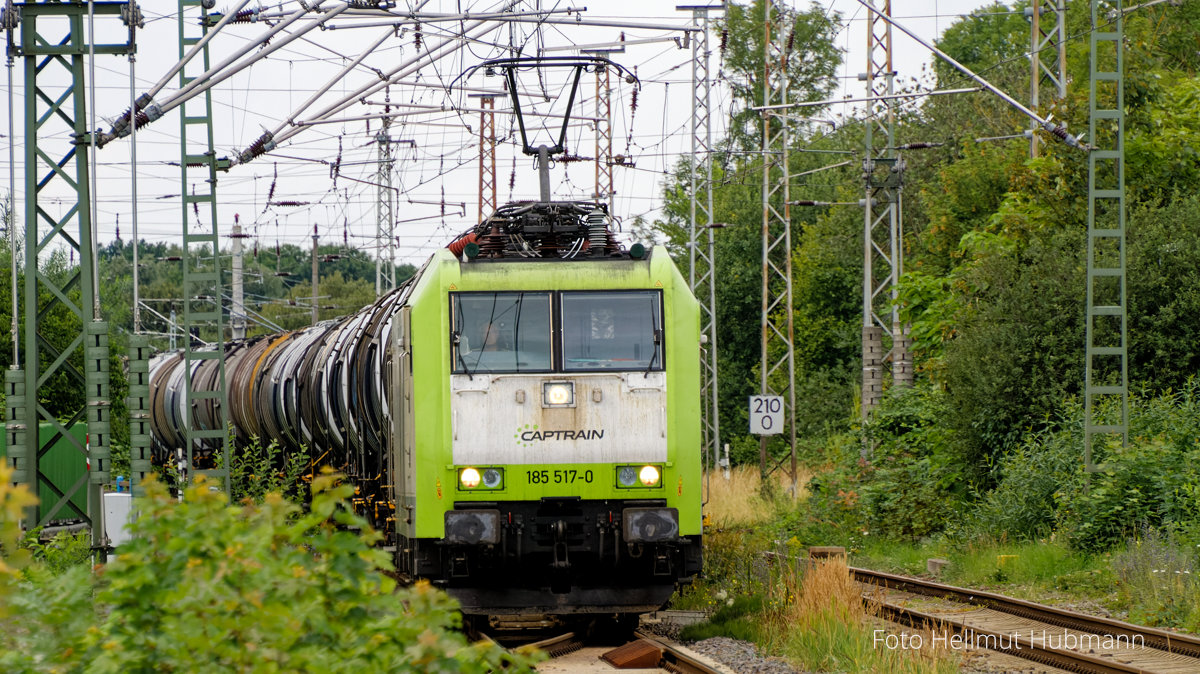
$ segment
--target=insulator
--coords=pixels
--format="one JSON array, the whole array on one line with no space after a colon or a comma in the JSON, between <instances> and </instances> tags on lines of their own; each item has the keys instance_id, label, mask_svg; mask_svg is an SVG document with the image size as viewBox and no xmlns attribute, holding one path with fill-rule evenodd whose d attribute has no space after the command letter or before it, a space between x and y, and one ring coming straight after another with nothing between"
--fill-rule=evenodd
<instances>
[{"instance_id":1,"label":"insulator","mask_svg":"<svg viewBox=\"0 0 1200 674\"><path fill-rule=\"evenodd\" d=\"M130 2L120 8L120 15L124 25L139 28L144 28L144 19L139 6L134 2Z\"/></svg>"},{"instance_id":2,"label":"insulator","mask_svg":"<svg viewBox=\"0 0 1200 674\"><path fill-rule=\"evenodd\" d=\"M719 47L719 51L723 56L727 48L728 43L729 33L728 29L722 29L720 36Z\"/></svg>"},{"instance_id":3,"label":"insulator","mask_svg":"<svg viewBox=\"0 0 1200 674\"><path fill-rule=\"evenodd\" d=\"M277 161L273 166L273 179L268 191L267 199L267 203L269 207L277 186L278 171L277 170ZM276 224L278 226L277 221Z\"/></svg>"},{"instance_id":4,"label":"insulator","mask_svg":"<svg viewBox=\"0 0 1200 674\"><path fill-rule=\"evenodd\" d=\"M586 217L589 245L592 256L601 256L606 254L608 241L607 220L607 215L602 209L597 209L590 212Z\"/></svg>"},{"instance_id":5,"label":"insulator","mask_svg":"<svg viewBox=\"0 0 1200 674\"><path fill-rule=\"evenodd\" d=\"M230 20L230 23L247 23L258 22L261 10L258 6L253 9L241 11L234 15L234 18Z\"/></svg>"},{"instance_id":6,"label":"insulator","mask_svg":"<svg viewBox=\"0 0 1200 674\"><path fill-rule=\"evenodd\" d=\"M162 116L161 110L158 105L151 103L151 99L144 93L135 102L134 108L137 112L134 116L137 128L141 129L151 122L156 120ZM130 111L128 108L113 124L112 135L119 138L128 136L132 133L129 124Z\"/></svg>"},{"instance_id":7,"label":"insulator","mask_svg":"<svg viewBox=\"0 0 1200 674\"><path fill-rule=\"evenodd\" d=\"M492 222L489 231L478 239L481 257L501 257L505 247L506 239L505 235L501 233L498 223Z\"/></svg>"},{"instance_id":8,"label":"insulator","mask_svg":"<svg viewBox=\"0 0 1200 674\"><path fill-rule=\"evenodd\" d=\"M422 47L422 35L421 26L420 22L416 22L414 26L414 49L419 53Z\"/></svg>"},{"instance_id":9,"label":"insulator","mask_svg":"<svg viewBox=\"0 0 1200 674\"><path fill-rule=\"evenodd\" d=\"M284 200L280 200L278 201L272 201L268 202L268 206L289 207L293 207L306 206L312 203L308 201Z\"/></svg>"},{"instance_id":10,"label":"insulator","mask_svg":"<svg viewBox=\"0 0 1200 674\"><path fill-rule=\"evenodd\" d=\"M19 26L21 19L20 9L13 6L10 1L0 12L0 29L9 30L14 30Z\"/></svg>"},{"instance_id":11,"label":"insulator","mask_svg":"<svg viewBox=\"0 0 1200 674\"><path fill-rule=\"evenodd\" d=\"M789 54L792 52L794 45L795 34L794 29L789 32L786 42L785 50L785 54Z\"/></svg>"},{"instance_id":12,"label":"insulator","mask_svg":"<svg viewBox=\"0 0 1200 674\"><path fill-rule=\"evenodd\" d=\"M262 155L276 147L271 132L266 132L260 138L255 141L245 150L238 154L240 163L247 163L257 157Z\"/></svg>"}]
</instances>

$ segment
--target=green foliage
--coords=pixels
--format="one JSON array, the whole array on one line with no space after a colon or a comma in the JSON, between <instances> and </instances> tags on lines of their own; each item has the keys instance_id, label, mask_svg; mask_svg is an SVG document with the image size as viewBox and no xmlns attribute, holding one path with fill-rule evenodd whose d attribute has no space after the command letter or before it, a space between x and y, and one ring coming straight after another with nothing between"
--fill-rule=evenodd
<instances>
[{"instance_id":1,"label":"green foliage","mask_svg":"<svg viewBox=\"0 0 1200 674\"><path fill-rule=\"evenodd\" d=\"M961 468L977 480L987 480L985 469L996 456L1019 440L1026 430L1055 412L1063 400L1079 390L1083 375L1083 336L1084 286L1079 260L1084 244L1083 233L1077 230L1057 232L1023 241L1021 245L995 247L976 254L966 278L968 311L961 318L953 340L945 344L945 384L950 397L950 412L944 420L960 439Z\"/></svg>"},{"instance_id":2,"label":"green foliage","mask_svg":"<svg viewBox=\"0 0 1200 674\"><path fill-rule=\"evenodd\" d=\"M962 539L973 540L993 538L1018 541L1032 540L1049 535L1053 531L1057 519L1055 495L1079 470L1083 440L1082 425L1082 408L1072 401L1055 422L1041 429L1031 432L1018 444L998 459L994 473L996 486L981 495L955 534Z\"/></svg>"},{"instance_id":3,"label":"green foliage","mask_svg":"<svg viewBox=\"0 0 1200 674\"><path fill-rule=\"evenodd\" d=\"M729 144L736 149L758 149L762 135L761 116L748 108L763 103L764 49L764 1L752 0L750 4L730 3L720 24L721 32L722 72L734 98L740 102L739 111L732 113L729 124ZM799 11L786 6L776 5L772 15L772 24L776 36L786 36L783 69L788 78L789 99L793 102L822 100L832 93L841 56L833 41L838 32L839 13L830 13L814 3L807 11ZM772 68L780 69L781 63L772 63Z\"/></svg>"},{"instance_id":4,"label":"green foliage","mask_svg":"<svg viewBox=\"0 0 1200 674\"><path fill-rule=\"evenodd\" d=\"M1082 408L1076 401L1065 406L1063 412L1038 430L1029 433L1022 442L998 460L995 487L984 493L955 536L970 540L987 539L1032 540L1057 531L1076 549L1094 553L1110 550L1148 528L1160 528L1188 540L1200 529L1200 408L1200 382L1189 380L1181 390L1154 396L1131 394L1129 414L1130 440L1128 447L1097 442L1095 460L1103 468L1097 473L1085 474L1082 459ZM1098 408L1097 414L1117 414L1116 409Z\"/></svg>"},{"instance_id":5,"label":"green foliage","mask_svg":"<svg viewBox=\"0 0 1200 674\"><path fill-rule=\"evenodd\" d=\"M825 458L829 463L826 469L815 474L805 487L810 496L781 517L777 525L779 529L778 538L784 539L793 538L801 545L841 545L852 551L859 550L871 528L862 500L866 462L860 458L861 438L853 436L838 436L825 448Z\"/></svg>"},{"instance_id":6,"label":"green foliage","mask_svg":"<svg viewBox=\"0 0 1200 674\"><path fill-rule=\"evenodd\" d=\"M727 597L718 610L705 621L685 626L680 633L680 638L686 641L698 641L709 638L721 636L755 642L760 634L754 614L762 611L764 602L761 594Z\"/></svg>"},{"instance_id":7,"label":"green foliage","mask_svg":"<svg viewBox=\"0 0 1200 674\"><path fill-rule=\"evenodd\" d=\"M306 469L310 466L306 451L285 453L277 439L264 445L256 435L245 446L231 442L231 469L230 476L231 498L236 502L248 500L261 505L268 494L278 494L296 503L302 502L307 486L303 479Z\"/></svg>"},{"instance_id":8,"label":"green foliage","mask_svg":"<svg viewBox=\"0 0 1200 674\"><path fill-rule=\"evenodd\" d=\"M871 448L870 461L862 470L862 497L865 519L872 523L871 534L891 539L918 540L939 532L959 507L963 488L963 474L953 433L940 423L948 410L947 397L942 391L924 385L906 389L892 389L865 429L865 440Z\"/></svg>"},{"instance_id":9,"label":"green foliage","mask_svg":"<svg viewBox=\"0 0 1200 674\"><path fill-rule=\"evenodd\" d=\"M311 508L307 513L276 495L268 495L261 505L227 506L225 496L202 482L187 489L183 503L176 503L161 484L149 483L139 518L131 526L135 537L105 571L99 598L109 611L100 629L88 634L91 671L157 670L196 671L205 669L295 671L486 671L503 666L525 667L529 662L494 645L467 645L462 636L451 631L459 619L451 599L424 584L402 590L383 572L391 569L386 553L370 546L380 537L347 505L354 489L328 474L314 479Z\"/></svg>"},{"instance_id":10,"label":"green foliage","mask_svg":"<svg viewBox=\"0 0 1200 674\"><path fill-rule=\"evenodd\" d=\"M1195 263L1200 257L1200 197L1191 194L1168 201L1142 204L1131 210L1128 245L1129 325L1130 340L1129 347L1131 378L1157 390L1177 389L1185 385L1186 378L1200 370L1200 322L1195 320L1200 313L1200 267Z\"/></svg>"},{"instance_id":11,"label":"green foliage","mask_svg":"<svg viewBox=\"0 0 1200 674\"><path fill-rule=\"evenodd\" d=\"M22 569L27 566L32 555L26 547L20 545L21 539L20 523L25 509L37 503L37 498L23 485L14 485L12 481L13 472L7 461L0 461L0 620L9 617L10 613L4 602L6 594L10 592Z\"/></svg>"},{"instance_id":12,"label":"green foliage","mask_svg":"<svg viewBox=\"0 0 1200 674\"><path fill-rule=\"evenodd\" d=\"M21 489L12 489L8 468L0 463L0 542L6 554L0 558L0 667L9 672L56 671L320 671L487 672L505 668L529 672L532 656L508 654L494 644L468 644L456 630L460 619L453 601L427 584L401 589L386 573L392 569L386 552L371 546L380 538L348 505L353 489L329 473L314 479L311 508L306 511L276 495L267 495L259 505L228 506L226 496L202 480L185 490L182 502L171 497L162 483L148 482L146 498L138 502L139 517L131 526L134 537L101 573L93 605L93 580L86 566L76 566L56 575L41 565L30 566L16 546L17 519L30 497Z\"/></svg>"},{"instance_id":13,"label":"green foliage","mask_svg":"<svg viewBox=\"0 0 1200 674\"><path fill-rule=\"evenodd\" d=\"M41 527L27 531L21 545L30 550L35 561L46 568L52 575L58 575L72 568L88 565L92 556L90 532L86 530L73 533L67 532L60 533L43 543L40 539Z\"/></svg>"},{"instance_id":14,"label":"green foliage","mask_svg":"<svg viewBox=\"0 0 1200 674\"><path fill-rule=\"evenodd\" d=\"M1200 630L1200 568L1196 563L1196 555L1180 548L1176 541L1150 528L1129 540L1125 548L1112 556L1112 565L1119 587L1119 604L1127 608L1130 620L1138 624Z\"/></svg>"}]
</instances>

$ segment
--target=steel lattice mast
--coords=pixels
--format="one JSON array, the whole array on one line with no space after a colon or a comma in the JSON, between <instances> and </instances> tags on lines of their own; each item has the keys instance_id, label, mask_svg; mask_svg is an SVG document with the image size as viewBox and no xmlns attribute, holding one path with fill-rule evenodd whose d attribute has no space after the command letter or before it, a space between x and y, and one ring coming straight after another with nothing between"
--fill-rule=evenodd
<instances>
[{"instance_id":1,"label":"steel lattice mast","mask_svg":"<svg viewBox=\"0 0 1200 674\"><path fill-rule=\"evenodd\" d=\"M378 164L376 177L377 193L376 271L375 292L377 298L395 286L394 262L394 207L396 191L393 184L395 154L394 144L389 136L391 117L383 117L382 128L376 136ZM385 112L391 112L390 106L385 105Z\"/></svg>"},{"instance_id":2,"label":"steel lattice mast","mask_svg":"<svg viewBox=\"0 0 1200 674\"><path fill-rule=\"evenodd\" d=\"M495 98L489 95L480 97L479 163L478 215L477 222L481 222L495 212L497 207L496 150L495 115Z\"/></svg>"},{"instance_id":3,"label":"steel lattice mast","mask_svg":"<svg viewBox=\"0 0 1200 674\"><path fill-rule=\"evenodd\" d=\"M184 340L183 351L188 373L207 363L217 368L217 378L204 390L193 389L193 376L185 377L185 452L182 458L188 476L204 474L214 478L230 493L228 406L223 344L223 286L220 264L220 241L217 211L217 170L228 170L228 163L217 159L214 144L211 89L180 103L182 278ZM189 50L203 41L206 33L221 18L208 12L209 0L178 0L179 57L182 61ZM178 72L180 88L185 88L210 68L209 48L207 43L201 45L200 58L188 61ZM207 427L201 424L198 414L202 408L211 411L213 423Z\"/></svg>"},{"instance_id":4,"label":"steel lattice mast","mask_svg":"<svg viewBox=\"0 0 1200 674\"><path fill-rule=\"evenodd\" d=\"M596 111L595 134L595 188L594 200L607 203L610 216L613 212L614 200L611 117L611 76L610 69L605 67L597 67L595 83L596 87L595 106ZM606 52L597 54L603 56Z\"/></svg>"},{"instance_id":5,"label":"steel lattice mast","mask_svg":"<svg viewBox=\"0 0 1200 674\"><path fill-rule=\"evenodd\" d=\"M787 45L787 21L772 22L773 0L764 2L764 48L762 179L762 255L760 395L781 395L786 405L784 438L789 442L792 479L796 479L794 325L789 192L789 130L785 111L777 124L773 124L771 106L788 104ZM774 468L768 468L767 436L760 437L760 471L764 479Z\"/></svg>"},{"instance_id":6,"label":"steel lattice mast","mask_svg":"<svg viewBox=\"0 0 1200 674\"><path fill-rule=\"evenodd\" d=\"M1128 440L1128 338L1125 227L1126 223L1125 196L1123 81L1123 12L1119 0L1112 15L1101 11L1098 0L1090 0L1091 16L1089 86L1088 222L1085 396L1085 463L1088 470L1095 470L1093 446L1097 438L1117 438L1124 447Z\"/></svg>"},{"instance_id":7,"label":"steel lattice mast","mask_svg":"<svg viewBox=\"0 0 1200 674\"><path fill-rule=\"evenodd\" d=\"M720 439L716 320L713 192L712 187L712 153L710 51L709 43L710 27L709 10L714 8L700 6L691 8L694 22L702 29L691 34L693 95L692 104L689 221L689 285L701 306L701 335L708 341L701 354L701 409L704 446L710 454L713 468L718 464L721 443Z\"/></svg>"},{"instance_id":8,"label":"steel lattice mast","mask_svg":"<svg viewBox=\"0 0 1200 674\"><path fill-rule=\"evenodd\" d=\"M1066 16L1064 0L1031 0L1031 6L1025 10L1031 21L1031 46L1030 109L1036 113L1041 113L1041 88L1043 83L1050 85L1055 99L1060 100L1066 97ZM1031 120L1030 157L1038 157L1040 141L1036 133L1037 123Z\"/></svg>"},{"instance_id":9,"label":"steel lattice mast","mask_svg":"<svg viewBox=\"0 0 1200 674\"><path fill-rule=\"evenodd\" d=\"M99 514L101 486L109 481L109 456L108 325L99 319L96 284L90 159L92 141L87 118L85 56L130 54L132 43L88 44L92 31L85 29L85 23L110 22L129 6L127 2L75 2L29 2L8 7L5 25L9 30L9 45L24 64L24 161L25 185L24 368L17 365L6 373L8 420L8 462L15 468L14 481L25 484L44 500L41 508L33 505L26 514L26 525L31 528L62 517L80 517L91 524L94 547L105 545ZM42 470L41 459L61 438L73 443L90 464L90 470L71 485L58 484ZM85 388L83 408L54 413L40 403L39 389L54 381ZM80 261L61 284L40 271L52 255L66 250ZM46 329L49 319L65 317L80 328L71 339ZM86 419L90 438L86 448L75 440L69 430ZM83 513L71 500L86 484L87 510ZM20 28L20 46L13 43L13 30ZM52 430L43 438L38 430L43 423ZM64 210L54 207L54 202L68 204Z\"/></svg>"},{"instance_id":10,"label":"steel lattice mast","mask_svg":"<svg viewBox=\"0 0 1200 674\"><path fill-rule=\"evenodd\" d=\"M865 124L865 154L863 164L865 191L864 211L863 308L862 339L863 369L861 411L864 421L882 399L885 361L891 363L894 385L907 385L912 383L912 367L906 330L900 323L896 301L897 283L903 267L902 256L901 192L904 164L895 149L894 79L891 24L883 17L891 17L891 0L883 0L883 8L875 9L875 0L868 0L866 84L869 116ZM890 351L885 352L885 336L891 341Z\"/></svg>"}]
</instances>

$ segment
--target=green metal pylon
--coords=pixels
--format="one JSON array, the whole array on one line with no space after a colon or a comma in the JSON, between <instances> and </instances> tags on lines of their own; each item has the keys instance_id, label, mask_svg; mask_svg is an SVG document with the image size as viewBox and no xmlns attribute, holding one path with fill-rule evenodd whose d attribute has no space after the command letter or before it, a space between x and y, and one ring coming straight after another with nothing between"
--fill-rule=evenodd
<instances>
[{"instance_id":1,"label":"green metal pylon","mask_svg":"<svg viewBox=\"0 0 1200 674\"><path fill-rule=\"evenodd\" d=\"M92 525L94 547L104 545L99 513L101 486L109 480L108 461L107 324L98 321L93 309L96 297L90 200L89 135L86 118L84 65L87 55L128 55L133 44L88 44L85 23L90 9L99 21L118 19L127 2L87 2L72 0L15 4L20 17L20 40L15 49L24 66L24 162L25 184L24 368L7 372L6 389L18 399L10 402L9 438L24 444L13 448L18 469L33 492L51 496L26 514L26 526L42 525L55 518L83 518ZM42 460L59 439L68 439L90 463L90 472L70 485L56 483L43 471ZM53 382L86 389L79 409L55 412L48 409L42 391ZM45 271L45 264L53 254L66 252L78 259L78 266L68 269L62 283ZM86 419L95 425L87 448L70 435L70 428ZM79 328L72 338L47 329L52 319L60 326L63 319ZM87 512L80 512L71 499L88 484ZM42 439L39 425L46 424L54 430ZM59 210L50 203L67 204Z\"/></svg>"},{"instance_id":2,"label":"green metal pylon","mask_svg":"<svg viewBox=\"0 0 1200 674\"><path fill-rule=\"evenodd\" d=\"M1094 471L1093 448L1096 437L1119 437L1123 448L1128 440L1128 354L1125 213L1123 82L1123 15L1120 0L1112 13L1100 11L1098 0L1090 0L1091 15L1089 91L1088 224L1085 394L1085 462L1087 470Z\"/></svg>"},{"instance_id":3,"label":"green metal pylon","mask_svg":"<svg viewBox=\"0 0 1200 674\"><path fill-rule=\"evenodd\" d=\"M211 89L180 106L181 127L182 235L184 355L186 371L194 374L195 368L214 361L219 370L215 386L210 390L193 389L192 376L185 377L185 403L187 415L184 432L187 444L185 452L186 470L189 476L204 474L219 480L228 495L230 490L226 378L223 349L222 308L223 304L216 194L218 168L228 169L227 165L219 165L214 146ZM179 0L179 53L181 58L202 39L216 18L208 13L205 0ZM193 59L179 72L180 87L184 87L210 67L209 49L205 44L198 58ZM208 425L202 424L198 414L203 409L216 421Z\"/></svg>"}]
</instances>

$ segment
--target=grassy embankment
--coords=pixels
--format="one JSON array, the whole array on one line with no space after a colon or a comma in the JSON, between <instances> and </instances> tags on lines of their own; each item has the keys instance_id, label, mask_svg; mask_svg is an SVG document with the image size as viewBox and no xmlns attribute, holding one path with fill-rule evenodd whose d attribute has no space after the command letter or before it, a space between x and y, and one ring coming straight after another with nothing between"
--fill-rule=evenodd
<instances>
[{"instance_id":1,"label":"grassy embankment","mask_svg":"<svg viewBox=\"0 0 1200 674\"><path fill-rule=\"evenodd\" d=\"M695 640L716 636L729 636L756 642L761 652L784 658L803 670L851 672L957 672L958 656L943 649L891 650L877 643L875 631L883 625L863 601L843 562L835 561L810 567L804 561L804 550L793 542L773 542L770 523L781 510L794 507L805 497L803 490L794 498L787 493L790 484L781 480L776 498L762 498L756 469L735 469L729 480L714 476L706 509L710 524L706 532L706 570L703 578L675 599L674 608L713 610L711 620L686 628L683 638ZM924 644L933 644L927 635Z\"/></svg>"},{"instance_id":2,"label":"grassy embankment","mask_svg":"<svg viewBox=\"0 0 1200 674\"><path fill-rule=\"evenodd\" d=\"M913 575L926 575L926 560L935 557L951 561L941 578L944 582L961 586L989 589L1002 594L1117 618L1139 624L1198 632L1200 628L1200 579L1187 552L1151 532L1112 552L1090 555L1074 551L1054 539L1010 544L990 541L955 547L946 541L912 544L878 541L866 546L850 559L853 565Z\"/></svg>"}]
</instances>

